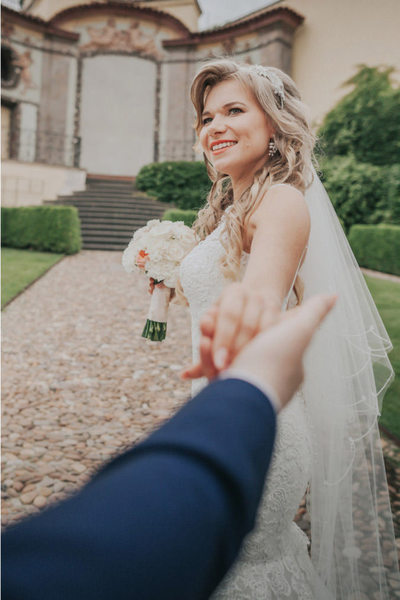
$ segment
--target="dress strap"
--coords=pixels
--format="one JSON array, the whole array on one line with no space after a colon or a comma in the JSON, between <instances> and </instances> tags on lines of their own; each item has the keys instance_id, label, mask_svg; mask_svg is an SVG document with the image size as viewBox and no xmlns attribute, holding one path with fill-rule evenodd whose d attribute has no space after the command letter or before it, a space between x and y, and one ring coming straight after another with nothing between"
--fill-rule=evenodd
<instances>
[{"instance_id":1,"label":"dress strap","mask_svg":"<svg viewBox=\"0 0 400 600\"><path fill-rule=\"evenodd\" d=\"M288 293L283 302L282 307L282 311L286 311L288 303L290 295L292 292L300 269L303 263L303 260L307 251L308 247L308 245L307 244L304 248L297 267L291 286Z\"/></svg>"}]
</instances>

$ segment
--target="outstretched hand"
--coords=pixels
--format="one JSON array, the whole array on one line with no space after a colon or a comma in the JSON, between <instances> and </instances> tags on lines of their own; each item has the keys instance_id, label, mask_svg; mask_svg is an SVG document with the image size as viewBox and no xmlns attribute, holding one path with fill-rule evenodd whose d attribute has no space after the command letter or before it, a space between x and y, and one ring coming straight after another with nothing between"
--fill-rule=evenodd
<instances>
[{"instance_id":1,"label":"outstretched hand","mask_svg":"<svg viewBox=\"0 0 400 600\"><path fill-rule=\"evenodd\" d=\"M316 330L336 303L337 296L333 295L319 295L311 298L301 306L286 312L281 312L275 318L274 323L269 322L268 327L253 339L237 356L230 366L257 378L273 388L277 393L283 405L287 403L303 379L303 371L302 362L304 354ZM220 371L216 368L212 359L212 336L215 331L215 319L218 308L213 306L204 317L201 324L202 337L200 343L200 364L203 375L210 379L216 377ZM181 374L184 376L190 370L193 374L198 365Z\"/></svg>"}]
</instances>

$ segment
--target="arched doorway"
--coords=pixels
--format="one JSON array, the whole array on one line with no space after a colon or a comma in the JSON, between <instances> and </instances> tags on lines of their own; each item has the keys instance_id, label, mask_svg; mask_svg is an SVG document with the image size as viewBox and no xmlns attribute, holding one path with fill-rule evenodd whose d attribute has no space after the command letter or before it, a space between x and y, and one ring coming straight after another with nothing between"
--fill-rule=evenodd
<instances>
[{"instance_id":1,"label":"arched doorway","mask_svg":"<svg viewBox=\"0 0 400 600\"><path fill-rule=\"evenodd\" d=\"M149 59L131 55L104 54L82 58L80 118L81 156L80 165L90 173L125 176L135 176L142 166L154 160L154 142L156 123L156 88L157 70L155 62Z\"/></svg>"}]
</instances>

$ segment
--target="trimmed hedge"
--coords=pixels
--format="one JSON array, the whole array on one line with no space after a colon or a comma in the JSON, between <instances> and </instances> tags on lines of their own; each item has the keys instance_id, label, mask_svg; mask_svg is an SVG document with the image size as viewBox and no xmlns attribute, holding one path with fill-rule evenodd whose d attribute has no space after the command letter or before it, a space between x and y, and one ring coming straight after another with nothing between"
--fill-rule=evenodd
<instances>
[{"instance_id":1,"label":"trimmed hedge","mask_svg":"<svg viewBox=\"0 0 400 600\"><path fill-rule=\"evenodd\" d=\"M198 214L197 211L189 209L188 210L178 209L169 209L162 215L162 220L169 220L174 222L177 221L183 221L186 226L191 227L196 219Z\"/></svg>"},{"instance_id":2,"label":"trimmed hedge","mask_svg":"<svg viewBox=\"0 0 400 600\"><path fill-rule=\"evenodd\" d=\"M73 254L79 252L82 244L81 240L80 223L77 208L68 206L27 206L23 207L2 207L2 245L14 248L29 248L35 250L66 254Z\"/></svg>"},{"instance_id":3,"label":"trimmed hedge","mask_svg":"<svg viewBox=\"0 0 400 600\"><path fill-rule=\"evenodd\" d=\"M163 202L170 203L181 209L188 209L199 210L205 203L211 184L210 180L207 174L206 168L203 162L175 161L170 162L154 163L144 166L139 172L136 178L136 185L138 189L143 191Z\"/></svg>"},{"instance_id":4,"label":"trimmed hedge","mask_svg":"<svg viewBox=\"0 0 400 600\"><path fill-rule=\"evenodd\" d=\"M357 224L377 224L382 223L400 225L400 165L391 165L383 167L360 162L352 155L346 156L336 156L332 158L320 160L320 164L323 176L323 182L334 206L338 216L341 220L346 231L349 231L350 227Z\"/></svg>"},{"instance_id":5,"label":"trimmed hedge","mask_svg":"<svg viewBox=\"0 0 400 600\"><path fill-rule=\"evenodd\" d=\"M354 225L351 229L348 238L354 253L360 266L374 270L397 275L400 275L400 226L380 224L381 225Z\"/></svg>"}]
</instances>

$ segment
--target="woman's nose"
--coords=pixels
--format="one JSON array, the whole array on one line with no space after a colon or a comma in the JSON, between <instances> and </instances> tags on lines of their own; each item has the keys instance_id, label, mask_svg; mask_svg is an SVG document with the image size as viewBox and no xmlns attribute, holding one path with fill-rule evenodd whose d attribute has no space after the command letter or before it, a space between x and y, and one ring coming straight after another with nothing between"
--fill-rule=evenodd
<instances>
[{"instance_id":1,"label":"woman's nose","mask_svg":"<svg viewBox=\"0 0 400 600\"><path fill-rule=\"evenodd\" d=\"M226 131L226 125L224 117L221 115L215 115L212 121L209 126L209 132L214 133L220 133Z\"/></svg>"}]
</instances>

